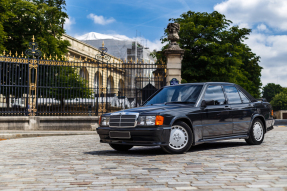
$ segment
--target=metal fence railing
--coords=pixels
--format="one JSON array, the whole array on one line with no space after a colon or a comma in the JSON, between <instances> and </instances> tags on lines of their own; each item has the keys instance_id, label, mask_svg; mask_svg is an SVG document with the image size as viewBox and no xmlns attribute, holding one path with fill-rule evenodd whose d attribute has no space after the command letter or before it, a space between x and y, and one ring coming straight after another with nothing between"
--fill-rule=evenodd
<instances>
[{"instance_id":1,"label":"metal fence railing","mask_svg":"<svg viewBox=\"0 0 287 191\"><path fill-rule=\"evenodd\" d=\"M63 115L67 116L76 115L87 115L96 116L107 112L111 112L123 109L136 107L140 105L152 94L158 89L166 84L165 79L166 65L162 63L153 64L136 61L127 61L120 63L110 63L99 60L93 60L81 59L77 61L68 61L63 58L62 59L41 57L41 52L35 52L37 45L33 42L31 45L31 51L27 53L29 57L15 57L11 55L6 55L0 56L0 110L2 116L28 115L47 116L54 116Z\"/></svg>"}]
</instances>

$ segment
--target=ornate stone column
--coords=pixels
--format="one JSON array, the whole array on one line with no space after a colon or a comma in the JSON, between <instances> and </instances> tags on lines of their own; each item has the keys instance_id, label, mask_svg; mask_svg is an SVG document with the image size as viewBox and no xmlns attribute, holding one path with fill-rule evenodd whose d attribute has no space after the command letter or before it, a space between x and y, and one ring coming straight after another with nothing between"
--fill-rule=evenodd
<instances>
[{"instance_id":1,"label":"ornate stone column","mask_svg":"<svg viewBox=\"0 0 287 191\"><path fill-rule=\"evenodd\" d=\"M170 41L169 47L165 50L164 51L165 56L166 54L167 60L167 64L166 81L166 85L170 85L170 81L175 78L176 79L181 83L182 78L181 77L181 67L182 63L181 62L183 57L184 51L184 50L180 48L176 41L180 40L179 39L179 37L178 33L180 28L180 24L176 23L169 23L167 27L169 33L168 38Z\"/></svg>"}]
</instances>

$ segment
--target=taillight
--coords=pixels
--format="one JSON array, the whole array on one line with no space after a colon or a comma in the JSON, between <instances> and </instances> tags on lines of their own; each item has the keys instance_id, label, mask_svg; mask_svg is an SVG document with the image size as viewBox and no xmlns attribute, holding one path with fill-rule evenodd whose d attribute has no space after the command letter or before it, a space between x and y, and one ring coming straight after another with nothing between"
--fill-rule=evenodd
<instances>
[{"instance_id":1,"label":"taillight","mask_svg":"<svg viewBox=\"0 0 287 191\"><path fill-rule=\"evenodd\" d=\"M271 110L271 116L273 116L274 112L273 114L273 110Z\"/></svg>"},{"instance_id":2,"label":"taillight","mask_svg":"<svg viewBox=\"0 0 287 191\"><path fill-rule=\"evenodd\" d=\"M101 126L101 117L103 116L100 116L99 121L99 126Z\"/></svg>"}]
</instances>

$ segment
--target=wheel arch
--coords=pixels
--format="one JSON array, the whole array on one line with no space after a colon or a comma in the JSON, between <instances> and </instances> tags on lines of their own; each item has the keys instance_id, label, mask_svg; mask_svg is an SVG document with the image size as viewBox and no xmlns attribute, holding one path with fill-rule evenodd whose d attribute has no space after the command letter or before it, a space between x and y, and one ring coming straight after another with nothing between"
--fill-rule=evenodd
<instances>
[{"instance_id":1,"label":"wheel arch","mask_svg":"<svg viewBox=\"0 0 287 191\"><path fill-rule=\"evenodd\" d=\"M266 127L266 123L265 119L262 115L256 114L258 115L254 115L251 122L249 129L250 130L252 126L254 120L256 119L260 119L262 121L264 128L264 133L266 133L267 132Z\"/></svg>"},{"instance_id":2,"label":"wheel arch","mask_svg":"<svg viewBox=\"0 0 287 191\"><path fill-rule=\"evenodd\" d=\"M195 140L195 134L192 123L187 117L176 117L178 118L174 118L171 122L171 124L170 122L171 126L175 123L179 121L181 121L185 123L189 126L191 130L193 135L192 143L194 146Z\"/></svg>"}]
</instances>

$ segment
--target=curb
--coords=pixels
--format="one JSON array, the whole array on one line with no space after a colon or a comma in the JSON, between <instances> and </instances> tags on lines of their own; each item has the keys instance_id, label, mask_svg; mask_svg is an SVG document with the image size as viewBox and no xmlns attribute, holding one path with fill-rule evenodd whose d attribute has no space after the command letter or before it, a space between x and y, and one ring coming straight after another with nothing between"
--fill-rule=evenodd
<instances>
[{"instance_id":1,"label":"curb","mask_svg":"<svg viewBox=\"0 0 287 191\"><path fill-rule=\"evenodd\" d=\"M50 132L44 133L30 133L26 132L22 133L10 133L6 132L4 133L0 133L0 140L10 139L23 138L36 137L53 136L64 136L81 135L97 135L97 132L95 131L90 131L92 132L87 132L83 133L79 132L71 133L72 132L62 133L56 133L58 132L52 133L53 132L49 133Z\"/></svg>"},{"instance_id":2,"label":"curb","mask_svg":"<svg viewBox=\"0 0 287 191\"><path fill-rule=\"evenodd\" d=\"M287 120L285 119L276 119L275 122L276 123L273 125L278 126L284 125L282 126L287 126Z\"/></svg>"}]
</instances>

